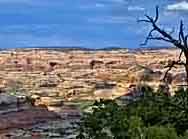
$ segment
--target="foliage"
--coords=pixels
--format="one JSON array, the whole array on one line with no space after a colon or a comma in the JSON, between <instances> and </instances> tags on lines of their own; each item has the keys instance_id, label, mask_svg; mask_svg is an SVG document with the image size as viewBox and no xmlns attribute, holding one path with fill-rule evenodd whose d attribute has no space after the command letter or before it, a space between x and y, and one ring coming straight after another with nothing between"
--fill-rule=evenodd
<instances>
[{"instance_id":1,"label":"foliage","mask_svg":"<svg viewBox=\"0 0 188 139\"><path fill-rule=\"evenodd\" d=\"M175 129L171 127L158 126L154 126L152 127L148 127L145 133L145 138L148 139L178 139L177 133L176 133Z\"/></svg>"},{"instance_id":2,"label":"foliage","mask_svg":"<svg viewBox=\"0 0 188 139\"><path fill-rule=\"evenodd\" d=\"M169 96L165 95L162 91L158 92L154 92L151 88L142 88L141 90L144 92L142 96L137 99L127 104L126 106L120 105L115 101L109 100L101 100L94 103L92 107L92 112L86 113L84 115L80 126L78 139L183 139L188 138L187 130L188 128L188 89L181 89L177 91L175 96Z\"/></svg>"}]
</instances>

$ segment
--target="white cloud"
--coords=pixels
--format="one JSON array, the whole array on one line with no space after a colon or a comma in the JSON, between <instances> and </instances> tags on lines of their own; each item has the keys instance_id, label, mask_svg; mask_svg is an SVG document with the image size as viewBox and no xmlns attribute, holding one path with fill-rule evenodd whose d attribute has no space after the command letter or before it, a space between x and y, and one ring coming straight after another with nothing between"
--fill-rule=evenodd
<instances>
[{"instance_id":1,"label":"white cloud","mask_svg":"<svg viewBox=\"0 0 188 139\"><path fill-rule=\"evenodd\" d=\"M100 3L96 3L95 5L96 7L101 8L105 7L105 4Z\"/></svg>"},{"instance_id":2,"label":"white cloud","mask_svg":"<svg viewBox=\"0 0 188 139\"><path fill-rule=\"evenodd\" d=\"M107 1L118 3L123 3L127 1L125 0L109 0Z\"/></svg>"},{"instance_id":3,"label":"white cloud","mask_svg":"<svg viewBox=\"0 0 188 139\"><path fill-rule=\"evenodd\" d=\"M145 9L145 8L137 6L128 6L128 11L144 11Z\"/></svg>"},{"instance_id":4,"label":"white cloud","mask_svg":"<svg viewBox=\"0 0 188 139\"><path fill-rule=\"evenodd\" d=\"M169 10L188 10L188 2L184 1L174 4L168 5L166 9Z\"/></svg>"},{"instance_id":5,"label":"white cloud","mask_svg":"<svg viewBox=\"0 0 188 139\"><path fill-rule=\"evenodd\" d=\"M81 4L80 3L79 8L83 10L84 9L88 10L93 9L99 8L100 9L108 8L109 5L108 5L101 3L90 3L86 4Z\"/></svg>"},{"instance_id":6,"label":"white cloud","mask_svg":"<svg viewBox=\"0 0 188 139\"><path fill-rule=\"evenodd\" d=\"M118 16L105 16L103 17L89 18L88 21L89 22L100 24L107 24L105 23L110 24L118 24L130 22L135 22L135 18L133 17Z\"/></svg>"}]
</instances>

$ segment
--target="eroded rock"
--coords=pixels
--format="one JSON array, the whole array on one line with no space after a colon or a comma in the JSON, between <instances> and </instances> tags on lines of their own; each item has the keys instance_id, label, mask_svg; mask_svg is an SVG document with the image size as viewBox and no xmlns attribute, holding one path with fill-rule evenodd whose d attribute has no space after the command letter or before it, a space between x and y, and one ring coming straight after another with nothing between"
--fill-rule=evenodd
<instances>
[{"instance_id":1,"label":"eroded rock","mask_svg":"<svg viewBox=\"0 0 188 139\"><path fill-rule=\"evenodd\" d=\"M18 100L18 98L14 96L3 93L4 94L0 94L0 105L4 105L17 104Z\"/></svg>"},{"instance_id":2,"label":"eroded rock","mask_svg":"<svg viewBox=\"0 0 188 139\"><path fill-rule=\"evenodd\" d=\"M63 104L63 99L61 98L54 97L56 98L52 97L39 97L41 98L36 101L36 105L40 105L51 106L62 106Z\"/></svg>"}]
</instances>

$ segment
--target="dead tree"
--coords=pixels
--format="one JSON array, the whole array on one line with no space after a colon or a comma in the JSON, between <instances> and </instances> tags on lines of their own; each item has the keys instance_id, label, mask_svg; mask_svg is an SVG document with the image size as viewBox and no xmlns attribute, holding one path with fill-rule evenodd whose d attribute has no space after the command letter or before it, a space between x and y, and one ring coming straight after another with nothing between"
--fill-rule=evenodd
<instances>
[{"instance_id":1,"label":"dead tree","mask_svg":"<svg viewBox=\"0 0 188 139\"><path fill-rule=\"evenodd\" d=\"M156 40L163 41L169 43L179 49L180 49L180 52L178 60L169 62L167 66L164 67L169 69L166 71L163 79L165 80L166 76L167 78L168 73L172 68L177 66L179 65L184 66L186 74L186 81L188 85L188 44L187 40L188 38L188 34L185 34L184 31L184 27L182 19L180 22L179 32L178 37L175 37L171 34L174 32L170 32L166 31L163 29L158 25L159 15L159 8L160 7L156 6L156 13L155 17L152 17L148 15L145 15L146 18L144 19L138 20L138 22L144 22L149 24L153 27L152 28L149 32L143 44L141 45L145 45L147 44L149 40ZM183 55L185 58L185 60L183 62L182 57Z\"/></svg>"}]
</instances>

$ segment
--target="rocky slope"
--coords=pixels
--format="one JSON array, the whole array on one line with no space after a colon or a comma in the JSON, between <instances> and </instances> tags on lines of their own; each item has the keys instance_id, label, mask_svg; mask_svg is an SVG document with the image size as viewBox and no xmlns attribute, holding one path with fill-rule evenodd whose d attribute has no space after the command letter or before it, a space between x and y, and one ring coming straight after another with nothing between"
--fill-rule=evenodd
<instances>
[{"instance_id":1,"label":"rocky slope","mask_svg":"<svg viewBox=\"0 0 188 139\"><path fill-rule=\"evenodd\" d=\"M58 112L56 107L52 107L48 109L44 106L37 107L32 104L32 101L29 100L25 97L21 97L10 95L5 93L1 93L0 96L0 138L3 139L19 139L17 138L26 139L42 139L51 138L49 139L58 138L63 138L68 139L75 138L76 132L76 128L80 118L80 113L76 108L68 106L64 106L62 105L58 107L59 111Z\"/></svg>"},{"instance_id":2,"label":"rocky slope","mask_svg":"<svg viewBox=\"0 0 188 139\"><path fill-rule=\"evenodd\" d=\"M68 51L38 50L28 49L30 50L4 51L0 53L0 89L13 93L15 92L24 93L23 95L27 95L39 98L46 103L54 103L52 102L46 102L48 98L45 97L55 98L48 100L59 102L62 97L64 100L87 99L94 99L100 97L108 98L115 97L127 92L127 90L131 84L139 83L141 80L147 83L154 84L158 84L164 74L164 67L170 59L171 60L176 59L179 53L177 50L172 49L150 50L146 50L134 52L130 52L121 50L113 51ZM172 79L172 85L174 86L183 82L184 78L184 73L182 67L171 72Z\"/></svg>"},{"instance_id":3,"label":"rocky slope","mask_svg":"<svg viewBox=\"0 0 188 139\"><path fill-rule=\"evenodd\" d=\"M0 51L0 137L9 138L17 134L22 137L44 136L44 138L67 137L73 138L70 133L74 128L71 123L73 121L79 121L80 115L80 110L72 106L67 106L65 103L75 101L93 100L101 98L113 99L126 94L134 90L135 86L142 84L148 84L156 87L160 85L165 71L164 66L171 60L177 59L180 52L174 49L144 50L135 51L130 52L126 50L96 51L88 51L74 50L66 51L48 50L22 49L20 50ZM185 79L184 70L182 66L181 68L174 69L168 74L169 89L174 90L179 85L183 84ZM27 98L27 102L20 103L20 98Z\"/></svg>"}]
</instances>

